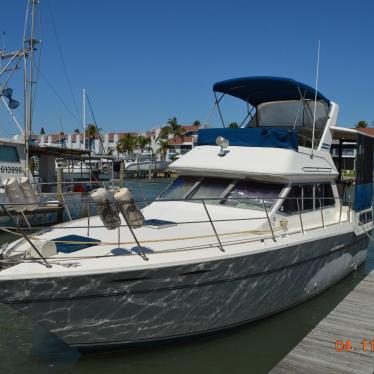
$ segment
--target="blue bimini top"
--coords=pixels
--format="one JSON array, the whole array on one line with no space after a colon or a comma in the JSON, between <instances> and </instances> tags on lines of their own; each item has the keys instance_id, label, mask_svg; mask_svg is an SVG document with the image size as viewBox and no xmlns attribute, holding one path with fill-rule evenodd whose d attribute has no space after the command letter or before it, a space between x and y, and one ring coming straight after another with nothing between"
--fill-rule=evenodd
<instances>
[{"instance_id":1,"label":"blue bimini top","mask_svg":"<svg viewBox=\"0 0 374 374\"><path fill-rule=\"evenodd\" d=\"M302 98L308 100L315 100L315 89L303 83L288 78L265 76L255 76L253 77L246 77L231 79L215 83L213 87L213 92L218 92L242 99L255 107L260 104L266 102L293 100L299 100ZM330 101L317 90L317 100L326 102L330 106Z\"/></svg>"},{"instance_id":2,"label":"blue bimini top","mask_svg":"<svg viewBox=\"0 0 374 374\"><path fill-rule=\"evenodd\" d=\"M296 151L298 150L298 145L297 132L295 129L289 130L277 128L260 128L256 127L254 128L224 128L202 129L198 131L198 145L216 145L216 140L220 135L229 141L230 146L253 147L260 147L279 148L292 149Z\"/></svg>"}]
</instances>

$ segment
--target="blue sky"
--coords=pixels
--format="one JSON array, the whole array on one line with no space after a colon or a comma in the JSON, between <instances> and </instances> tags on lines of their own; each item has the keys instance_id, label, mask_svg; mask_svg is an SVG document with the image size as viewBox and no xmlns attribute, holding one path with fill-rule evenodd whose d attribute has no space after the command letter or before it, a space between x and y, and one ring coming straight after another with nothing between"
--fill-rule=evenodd
<instances>
[{"instance_id":1,"label":"blue sky","mask_svg":"<svg viewBox=\"0 0 374 374\"><path fill-rule=\"evenodd\" d=\"M87 89L99 127L106 131L144 130L166 122L169 117L176 116L180 123L187 124L197 119L204 121L212 104L212 84L217 81L240 76L261 75L287 76L314 86L316 64L317 42L321 39L321 54L319 90L340 105L339 124L350 127L363 118L370 123L374 120L374 34L372 22L374 11L374 2L369 0L355 1L292 1L192 0L185 1L167 0L105 0L41 0L43 43L40 70L70 109L76 111L65 77L52 22L50 8L53 14L76 103L81 111L81 89ZM34 123L34 131L38 133L42 125L48 132L61 130L71 131L81 125L65 108L43 79L39 78ZM8 50L20 47L26 0L1 0L0 31L6 31L6 46ZM233 105L225 113L227 121L241 120L241 113L236 114ZM14 81L15 97L21 98L19 82ZM7 120L2 113L0 125L3 129ZM218 126L217 118L213 117L211 122ZM16 114L21 118L21 108Z\"/></svg>"}]
</instances>

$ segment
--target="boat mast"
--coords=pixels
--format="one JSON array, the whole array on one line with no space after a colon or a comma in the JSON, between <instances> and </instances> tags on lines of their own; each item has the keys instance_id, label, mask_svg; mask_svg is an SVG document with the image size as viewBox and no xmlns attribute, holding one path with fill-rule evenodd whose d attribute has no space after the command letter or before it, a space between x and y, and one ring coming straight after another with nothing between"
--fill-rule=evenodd
<instances>
[{"instance_id":1,"label":"boat mast","mask_svg":"<svg viewBox=\"0 0 374 374\"><path fill-rule=\"evenodd\" d=\"M25 163L25 172L27 177L29 173L29 149L32 131L33 100L33 93L36 82L34 79L34 59L35 45L39 44L40 40L35 39L35 27L36 7L39 3L39 0L28 0L28 5L26 13L24 36L23 45L25 53L24 56L24 104L25 136L25 148L26 152ZM28 40L26 37L29 16L30 18L30 32Z\"/></svg>"}]
</instances>

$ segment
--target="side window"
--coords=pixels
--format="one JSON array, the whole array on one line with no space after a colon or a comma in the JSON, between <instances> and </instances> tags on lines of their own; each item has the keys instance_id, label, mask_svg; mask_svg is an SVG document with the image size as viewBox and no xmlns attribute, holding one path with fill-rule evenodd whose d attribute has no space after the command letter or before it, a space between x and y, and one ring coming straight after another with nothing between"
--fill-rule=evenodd
<instances>
[{"instance_id":1,"label":"side window","mask_svg":"<svg viewBox=\"0 0 374 374\"><path fill-rule=\"evenodd\" d=\"M334 206L335 204L335 200L334 198L331 184L316 184L315 191L316 204L316 208L320 208L321 204L323 206L321 207Z\"/></svg>"},{"instance_id":2,"label":"side window","mask_svg":"<svg viewBox=\"0 0 374 374\"><path fill-rule=\"evenodd\" d=\"M19 157L18 152L16 147L12 146L3 145L1 146L0 147L0 161L7 162L19 162Z\"/></svg>"},{"instance_id":3,"label":"side window","mask_svg":"<svg viewBox=\"0 0 374 374\"><path fill-rule=\"evenodd\" d=\"M307 185L293 185L288 195L280 208L279 212L286 214L294 214L298 212L298 207L297 203L299 202L300 211L311 211L314 209L320 208L320 201L323 207L334 206L335 204L335 200L334 198L331 184L325 184ZM298 202L296 198L299 198Z\"/></svg>"},{"instance_id":4,"label":"side window","mask_svg":"<svg viewBox=\"0 0 374 374\"><path fill-rule=\"evenodd\" d=\"M293 214L298 212L298 205L297 198L299 198L299 204L301 204L301 198L300 200L301 194L301 190L302 192L301 186L292 186L292 187L288 195L280 208L280 212L287 214Z\"/></svg>"},{"instance_id":5,"label":"side window","mask_svg":"<svg viewBox=\"0 0 374 374\"><path fill-rule=\"evenodd\" d=\"M303 191L303 203L302 210L304 211L313 210L313 185L305 185L302 187Z\"/></svg>"}]
</instances>

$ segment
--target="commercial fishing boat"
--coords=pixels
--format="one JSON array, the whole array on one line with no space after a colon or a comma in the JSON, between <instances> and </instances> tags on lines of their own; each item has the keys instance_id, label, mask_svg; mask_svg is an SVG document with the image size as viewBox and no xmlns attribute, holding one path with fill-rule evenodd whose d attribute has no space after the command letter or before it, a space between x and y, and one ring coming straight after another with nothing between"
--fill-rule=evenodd
<instances>
[{"instance_id":1,"label":"commercial fishing boat","mask_svg":"<svg viewBox=\"0 0 374 374\"><path fill-rule=\"evenodd\" d=\"M54 226L43 232L27 235L2 248L0 279L0 300L60 337L69 345L84 349L153 342L204 334L251 322L298 304L330 287L359 266L366 258L369 235L373 227L372 202L373 139L360 132L337 127L338 105L307 85L291 79L272 77L245 77L216 83L213 88L219 113L223 123L223 114L220 105L224 96L231 96L243 101L245 114L240 128L217 128L200 130L196 147L173 163L170 167L179 173L179 177L150 204L139 212L128 191L97 190L90 201L100 207L100 216L91 216ZM356 175L354 198L344 198L353 194L343 193L338 171L329 152L333 138L352 139L357 145ZM115 197L122 193L128 197L124 201Z\"/></svg>"}]
</instances>

